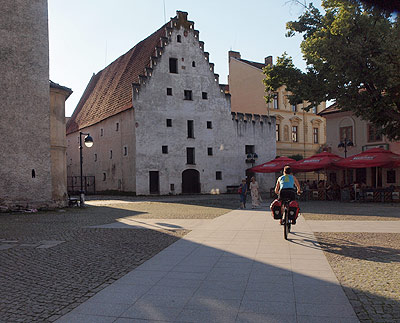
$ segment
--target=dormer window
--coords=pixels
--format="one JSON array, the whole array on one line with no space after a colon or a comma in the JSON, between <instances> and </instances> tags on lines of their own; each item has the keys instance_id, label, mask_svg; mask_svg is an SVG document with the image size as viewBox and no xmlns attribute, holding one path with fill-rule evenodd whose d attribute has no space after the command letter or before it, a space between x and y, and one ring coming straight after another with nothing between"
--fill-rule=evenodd
<instances>
[{"instance_id":1,"label":"dormer window","mask_svg":"<svg viewBox=\"0 0 400 323\"><path fill-rule=\"evenodd\" d=\"M177 35L177 42L180 43L181 43L181 35Z\"/></svg>"}]
</instances>

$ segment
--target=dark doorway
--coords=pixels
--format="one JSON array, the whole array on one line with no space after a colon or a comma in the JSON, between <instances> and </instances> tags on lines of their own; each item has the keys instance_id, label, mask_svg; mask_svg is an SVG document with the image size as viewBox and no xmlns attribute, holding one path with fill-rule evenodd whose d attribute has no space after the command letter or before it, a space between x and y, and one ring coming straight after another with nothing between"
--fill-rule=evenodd
<instances>
[{"instance_id":1,"label":"dark doorway","mask_svg":"<svg viewBox=\"0 0 400 323\"><path fill-rule=\"evenodd\" d=\"M185 194L195 194L200 193L200 175L198 171L193 169L188 169L182 172L182 193Z\"/></svg>"},{"instance_id":2,"label":"dark doorway","mask_svg":"<svg viewBox=\"0 0 400 323\"><path fill-rule=\"evenodd\" d=\"M382 187L382 168L377 167L373 167L372 166L371 171L372 187L379 188L377 187Z\"/></svg>"},{"instance_id":3,"label":"dark doorway","mask_svg":"<svg viewBox=\"0 0 400 323\"><path fill-rule=\"evenodd\" d=\"M251 180L252 177L255 176L255 173L253 172L248 169L246 169L246 181L248 189L249 189L249 187Z\"/></svg>"},{"instance_id":4,"label":"dark doorway","mask_svg":"<svg viewBox=\"0 0 400 323\"><path fill-rule=\"evenodd\" d=\"M356 171L356 183L362 184L360 183L362 183L366 184L366 180L367 176L366 172L366 168L357 168Z\"/></svg>"},{"instance_id":5,"label":"dark doorway","mask_svg":"<svg viewBox=\"0 0 400 323\"><path fill-rule=\"evenodd\" d=\"M160 193L159 188L159 172L157 171L150 171L149 174L149 180L150 190L150 194L158 194Z\"/></svg>"}]
</instances>

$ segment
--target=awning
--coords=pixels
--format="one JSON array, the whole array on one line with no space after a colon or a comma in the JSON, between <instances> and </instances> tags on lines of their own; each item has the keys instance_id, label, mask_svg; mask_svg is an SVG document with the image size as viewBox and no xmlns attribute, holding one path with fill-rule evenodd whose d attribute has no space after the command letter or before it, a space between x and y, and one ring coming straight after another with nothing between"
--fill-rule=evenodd
<instances>
[{"instance_id":1,"label":"awning","mask_svg":"<svg viewBox=\"0 0 400 323\"><path fill-rule=\"evenodd\" d=\"M257 166L255 166L249 169L249 171L259 173L269 173L280 172L287 165L293 164L296 160L286 157L279 157L275 159Z\"/></svg>"},{"instance_id":2,"label":"awning","mask_svg":"<svg viewBox=\"0 0 400 323\"><path fill-rule=\"evenodd\" d=\"M400 155L394 153L388 150L380 148L372 148L356 155L354 155L335 163L336 166L347 168L357 168L380 167L391 168L400 167Z\"/></svg>"},{"instance_id":3,"label":"awning","mask_svg":"<svg viewBox=\"0 0 400 323\"><path fill-rule=\"evenodd\" d=\"M336 168L335 163L343 159L343 158L337 155L327 152L323 152L312 156L305 159L300 160L291 165L292 171L297 172L305 172L316 171L324 169L329 169Z\"/></svg>"}]
</instances>

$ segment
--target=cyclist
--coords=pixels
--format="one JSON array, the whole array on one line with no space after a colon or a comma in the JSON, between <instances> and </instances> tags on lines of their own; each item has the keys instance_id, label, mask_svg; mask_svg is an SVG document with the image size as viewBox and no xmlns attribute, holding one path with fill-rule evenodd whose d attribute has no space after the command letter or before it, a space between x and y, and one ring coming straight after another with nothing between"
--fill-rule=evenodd
<instances>
[{"instance_id":1,"label":"cyclist","mask_svg":"<svg viewBox=\"0 0 400 323\"><path fill-rule=\"evenodd\" d=\"M284 168L283 175L278 178L276 183L275 192L278 196L278 198L281 202L284 198L285 199L295 200L295 188L297 188L297 194L301 193L300 185L297 179L294 175L291 175L291 170L290 166L285 166ZM282 202L282 207L281 211L283 215L284 209L284 205ZM279 223L282 224L282 218Z\"/></svg>"}]
</instances>

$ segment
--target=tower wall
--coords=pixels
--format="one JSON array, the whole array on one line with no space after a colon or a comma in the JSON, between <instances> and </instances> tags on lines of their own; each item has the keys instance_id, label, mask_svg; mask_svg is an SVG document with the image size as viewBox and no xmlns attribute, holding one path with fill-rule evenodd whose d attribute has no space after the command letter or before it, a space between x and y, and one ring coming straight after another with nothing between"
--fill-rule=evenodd
<instances>
[{"instance_id":1,"label":"tower wall","mask_svg":"<svg viewBox=\"0 0 400 323\"><path fill-rule=\"evenodd\" d=\"M51 204L52 192L50 146L49 73L49 52L47 0L0 0L0 13L2 21L0 25L0 141L0 207L44 207Z\"/></svg>"}]
</instances>

